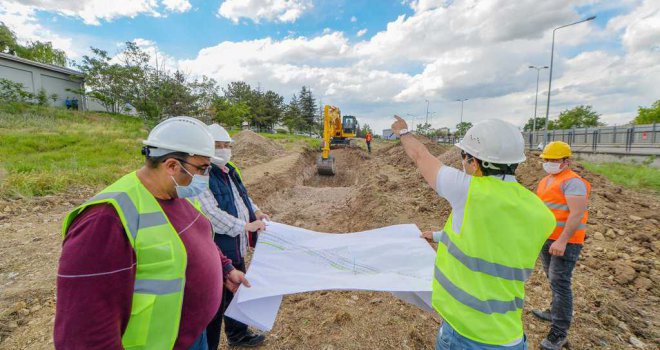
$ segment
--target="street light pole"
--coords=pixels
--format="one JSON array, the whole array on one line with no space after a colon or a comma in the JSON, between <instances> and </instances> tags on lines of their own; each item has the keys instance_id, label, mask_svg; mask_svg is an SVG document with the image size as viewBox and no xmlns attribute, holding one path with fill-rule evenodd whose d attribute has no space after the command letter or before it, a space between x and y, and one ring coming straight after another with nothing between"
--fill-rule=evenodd
<instances>
[{"instance_id":1,"label":"street light pole","mask_svg":"<svg viewBox=\"0 0 660 350\"><path fill-rule=\"evenodd\" d=\"M406 115L407 115L411 117L412 117L412 125L411 132L415 131L414 130L415 124L414 125L415 121L415 118L417 118L413 115L409 113L406 113Z\"/></svg>"},{"instance_id":2,"label":"street light pole","mask_svg":"<svg viewBox=\"0 0 660 350\"><path fill-rule=\"evenodd\" d=\"M549 119L549 108L550 104L551 88L553 68L554 45L555 39L555 34L557 30L563 28L581 23L592 20L596 18L596 16L592 16L585 19L572 23L565 25L560 26L553 29L552 41L551 52L551 60L549 74L548 92L546 108L545 122L543 144L547 144L547 132Z\"/></svg>"},{"instance_id":3,"label":"street light pole","mask_svg":"<svg viewBox=\"0 0 660 350\"><path fill-rule=\"evenodd\" d=\"M426 115L426 124L428 124L428 120L429 108L429 100L424 100L427 102Z\"/></svg>"},{"instance_id":4,"label":"street light pole","mask_svg":"<svg viewBox=\"0 0 660 350\"><path fill-rule=\"evenodd\" d=\"M543 67L535 66L529 66L530 69L536 69L537 71L536 93L535 98L535 107L534 112L533 127L532 133L533 135L536 130L537 108L538 102L538 94L539 82L540 70L550 68L547 66L541 66Z\"/></svg>"},{"instance_id":5,"label":"street light pole","mask_svg":"<svg viewBox=\"0 0 660 350\"><path fill-rule=\"evenodd\" d=\"M469 100L467 98L465 99L457 99L456 101L462 102L461 103L461 108L460 121L459 125L463 123L463 109L464 101L465 101Z\"/></svg>"}]
</instances>

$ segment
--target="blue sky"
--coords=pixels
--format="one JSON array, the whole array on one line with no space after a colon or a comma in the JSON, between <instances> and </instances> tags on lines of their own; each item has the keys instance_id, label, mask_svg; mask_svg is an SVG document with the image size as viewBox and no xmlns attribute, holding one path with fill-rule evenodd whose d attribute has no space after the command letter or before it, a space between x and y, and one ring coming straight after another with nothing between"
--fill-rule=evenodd
<instances>
[{"instance_id":1,"label":"blue sky","mask_svg":"<svg viewBox=\"0 0 660 350\"><path fill-rule=\"evenodd\" d=\"M12 28L21 40L51 41L74 59L89 53L89 46L100 47L114 55L122 42L135 40L152 54L164 58L169 69L179 69L193 76L208 75L223 85L239 79L278 92L287 99L304 85L310 87L318 100L339 106L345 113L357 115L361 123L368 123L378 129L389 127L393 113L417 115L416 122L425 118L427 99L433 127L448 126L453 129L459 118L460 105L455 98L470 98L465 104L464 120L475 122L489 118L501 118L521 126L533 113L536 74L527 65L549 65L552 28L596 14L596 20L563 29L557 32L550 117L555 117L563 110L580 105L592 105L606 123L623 124L633 119L639 106L648 106L660 97L660 5L656 0L557 0L540 2L535 0L398 0L394 1L340 0L219 0L209 1L187 0L5 0L0 5L0 19ZM543 106L547 96L548 70L541 73L538 105Z\"/></svg>"},{"instance_id":2,"label":"blue sky","mask_svg":"<svg viewBox=\"0 0 660 350\"><path fill-rule=\"evenodd\" d=\"M191 58L200 50L223 41L241 41L270 37L274 39L282 39L289 36L301 36L312 37L322 34L326 28L344 32L355 40L361 39L356 36L359 30L367 29L367 33L361 38L368 38L373 34L385 29L386 25L401 15L409 15L413 13L412 9L398 1L371 1L363 0L315 1L313 8L293 23L263 21L256 23L248 19L242 19L239 24L234 24L231 20L217 15L219 1L197 1L191 0L192 10L185 13L170 13L163 17L155 17L144 14L139 15L134 18L124 17L96 26L86 24L77 18L54 14L50 11L37 11L38 21L47 25L49 29L73 37L83 34L92 44L107 50L114 50L114 44L126 41L138 37L156 42L161 50L171 56L180 59Z\"/></svg>"}]
</instances>

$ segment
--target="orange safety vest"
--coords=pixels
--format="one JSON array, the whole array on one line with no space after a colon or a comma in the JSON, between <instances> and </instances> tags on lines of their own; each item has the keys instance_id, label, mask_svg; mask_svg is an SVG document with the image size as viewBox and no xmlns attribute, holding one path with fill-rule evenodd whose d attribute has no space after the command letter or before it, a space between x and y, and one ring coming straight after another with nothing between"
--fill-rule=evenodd
<instances>
[{"instance_id":1,"label":"orange safety vest","mask_svg":"<svg viewBox=\"0 0 660 350\"><path fill-rule=\"evenodd\" d=\"M371 135L370 133L366 135L365 138L367 142L373 141L372 140L372 133Z\"/></svg>"},{"instance_id":2,"label":"orange safety vest","mask_svg":"<svg viewBox=\"0 0 660 350\"><path fill-rule=\"evenodd\" d=\"M541 180L537 189L537 194L540 198L553 213L557 221L557 225L549 238L551 240L557 240L563 231L567 220L570 214L566 199L561 189L562 185L567 181L574 178L578 178L585 183L587 190L587 198L589 198L591 187L590 183L571 170L567 169L555 175L548 175ZM586 227L588 216L588 212L586 209L582 217L581 222L574 234L567 243L583 244L585 239ZM548 184L548 182L552 177L552 181Z\"/></svg>"}]
</instances>

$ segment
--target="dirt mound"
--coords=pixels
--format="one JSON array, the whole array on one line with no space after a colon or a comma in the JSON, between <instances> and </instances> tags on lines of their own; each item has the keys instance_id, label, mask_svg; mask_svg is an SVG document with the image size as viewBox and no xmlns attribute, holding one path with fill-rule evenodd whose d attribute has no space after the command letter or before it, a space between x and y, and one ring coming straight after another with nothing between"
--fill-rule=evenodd
<instances>
[{"instance_id":1,"label":"dirt mound","mask_svg":"<svg viewBox=\"0 0 660 350\"><path fill-rule=\"evenodd\" d=\"M247 167L267 162L272 160L276 157L281 156L285 153L285 149L281 145L274 141L266 138L250 130L245 130L238 133L233 137L234 143L232 149L233 159L240 168Z\"/></svg>"},{"instance_id":2,"label":"dirt mound","mask_svg":"<svg viewBox=\"0 0 660 350\"><path fill-rule=\"evenodd\" d=\"M439 230L449 214L451 207L428 186L398 143L381 142L369 156L363 150L348 148L331 151L338 162L339 175L333 179L321 179L316 174L316 151L285 152L277 143L250 132L236 134L235 153L252 198L277 221L323 232L353 232L402 223L415 223L423 230ZM575 317L569 340L573 349L623 349L646 344L646 349L658 348L660 336L660 281L657 257L660 250L660 202L657 196L626 189L611 183L604 177L591 173L576 163L572 167L592 183L587 240L574 274L574 301ZM61 240L59 232L62 218L68 210L95 193L91 190L32 200L0 201L0 227L5 237L0 243L0 349L50 349L54 308L55 275ZM439 323L434 314L426 313L385 293L321 291L285 297L273 330L269 333L265 349L432 349ZM549 325L532 317L529 311L534 308L547 308L552 294L539 265L528 282L523 319L531 348L536 348L548 331ZM517 177L521 184L533 191L544 174L538 154L528 153L528 160L517 169ZM450 166L461 168L459 149L421 139L434 155Z\"/></svg>"}]
</instances>

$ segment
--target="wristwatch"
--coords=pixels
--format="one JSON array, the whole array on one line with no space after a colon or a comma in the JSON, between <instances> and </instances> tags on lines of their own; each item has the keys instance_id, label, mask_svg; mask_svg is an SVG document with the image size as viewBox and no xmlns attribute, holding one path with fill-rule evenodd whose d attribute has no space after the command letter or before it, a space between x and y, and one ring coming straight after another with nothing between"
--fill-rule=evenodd
<instances>
[{"instance_id":1,"label":"wristwatch","mask_svg":"<svg viewBox=\"0 0 660 350\"><path fill-rule=\"evenodd\" d=\"M403 136L411 132L407 129L401 129L399 132L399 137Z\"/></svg>"}]
</instances>

